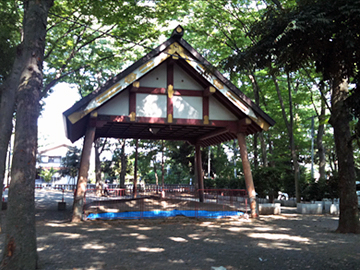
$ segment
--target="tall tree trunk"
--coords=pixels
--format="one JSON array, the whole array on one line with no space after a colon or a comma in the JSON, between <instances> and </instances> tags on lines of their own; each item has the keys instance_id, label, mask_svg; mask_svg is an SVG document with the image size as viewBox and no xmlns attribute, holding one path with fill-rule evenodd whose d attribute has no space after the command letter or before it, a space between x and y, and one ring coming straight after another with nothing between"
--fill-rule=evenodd
<instances>
[{"instance_id":1,"label":"tall tree trunk","mask_svg":"<svg viewBox=\"0 0 360 270\"><path fill-rule=\"evenodd\" d=\"M261 150L262 154L261 159L263 167L268 167L267 152L265 140L263 132L261 132L259 138L260 138Z\"/></svg>"},{"instance_id":2,"label":"tall tree trunk","mask_svg":"<svg viewBox=\"0 0 360 270\"><path fill-rule=\"evenodd\" d=\"M96 189L96 195L100 197L102 194L101 175L101 170L100 151L100 146L101 138L97 138L94 143L95 155L95 169L96 185L95 183Z\"/></svg>"},{"instance_id":3,"label":"tall tree trunk","mask_svg":"<svg viewBox=\"0 0 360 270\"><path fill-rule=\"evenodd\" d=\"M121 154L120 158L121 162L120 181L120 188L125 188L125 179L127 167L127 161L125 153L126 140L124 139L123 139L121 147Z\"/></svg>"},{"instance_id":4,"label":"tall tree trunk","mask_svg":"<svg viewBox=\"0 0 360 270\"><path fill-rule=\"evenodd\" d=\"M257 148L258 142L258 135L257 133L253 135L253 154L254 158L253 156L254 162L254 169L257 170L259 166L258 157L258 146Z\"/></svg>"},{"instance_id":5,"label":"tall tree trunk","mask_svg":"<svg viewBox=\"0 0 360 270\"><path fill-rule=\"evenodd\" d=\"M156 156L155 155L155 160L153 161L154 163L154 169L155 179L156 189L156 193L158 193L159 187L158 188L159 183L158 179L159 180L157 172L156 160Z\"/></svg>"},{"instance_id":6,"label":"tall tree trunk","mask_svg":"<svg viewBox=\"0 0 360 270\"><path fill-rule=\"evenodd\" d=\"M260 105L259 88L258 84L257 82L253 71L250 71L249 77L251 81L253 89L255 104L259 106ZM258 161L258 137L259 137L258 133L257 133L253 135L253 145L254 165L254 169L257 170L259 162ZM264 152L265 151L262 151L262 155Z\"/></svg>"},{"instance_id":7,"label":"tall tree trunk","mask_svg":"<svg viewBox=\"0 0 360 270\"><path fill-rule=\"evenodd\" d=\"M162 189L164 189L164 142L162 139L162 151L161 166L162 175L161 177Z\"/></svg>"},{"instance_id":8,"label":"tall tree trunk","mask_svg":"<svg viewBox=\"0 0 360 270\"><path fill-rule=\"evenodd\" d=\"M3 253L1 267L8 269L36 269L37 263L34 190L35 186L37 142L37 121L40 109L40 95L42 86L43 78L42 72L48 12L54 1L29 0L24 2L24 19L23 23L24 39L22 46L20 50L22 71L18 82L17 101L17 116L14 149L11 177L12 177L9 190L8 207L6 218L6 238L4 242Z\"/></svg>"},{"instance_id":9,"label":"tall tree trunk","mask_svg":"<svg viewBox=\"0 0 360 270\"><path fill-rule=\"evenodd\" d=\"M269 131L267 134L268 134L267 138L269 149L269 153L271 156L272 157L270 161L269 162L269 166L271 167L275 167L275 162L273 158L273 143L271 139L271 135Z\"/></svg>"},{"instance_id":10,"label":"tall tree trunk","mask_svg":"<svg viewBox=\"0 0 360 270\"><path fill-rule=\"evenodd\" d=\"M276 77L272 73L272 78L275 85L282 111L283 118L287 128L289 139L290 145L291 155L293 162L294 172L295 192L296 200L299 204L300 200L299 181L299 166L297 157L296 153L294 137L293 130L293 121L292 100L290 81L289 73L288 75L288 86L289 100L290 114L289 119L290 117L290 124L289 122L286 115L284 103L282 98L278 83Z\"/></svg>"},{"instance_id":11,"label":"tall tree trunk","mask_svg":"<svg viewBox=\"0 0 360 270\"><path fill-rule=\"evenodd\" d=\"M13 128L13 115L15 107L15 101L16 91L18 87L21 73L23 68L23 61L22 59L23 55L20 51L16 56L10 76L6 80L0 87L0 127L1 132L0 141L0 183L4 182L6 163L7 152ZM0 188L0 199L2 196L2 188ZM17 48L21 51L21 45ZM0 206L1 208L1 201Z\"/></svg>"},{"instance_id":12,"label":"tall tree trunk","mask_svg":"<svg viewBox=\"0 0 360 270\"><path fill-rule=\"evenodd\" d=\"M323 138L325 126L325 103L322 99L321 106L321 112L319 116L319 123L317 135L317 145L319 160L319 169L320 179L326 179L326 172L325 168L326 164L326 160L325 151L323 143Z\"/></svg>"},{"instance_id":13,"label":"tall tree trunk","mask_svg":"<svg viewBox=\"0 0 360 270\"><path fill-rule=\"evenodd\" d=\"M135 150L134 173L133 190L133 195L135 199L137 196L137 174L138 158L138 139L135 139Z\"/></svg>"},{"instance_id":14,"label":"tall tree trunk","mask_svg":"<svg viewBox=\"0 0 360 270\"><path fill-rule=\"evenodd\" d=\"M348 95L348 86L347 81L339 78L334 80L332 86L332 113L330 121L334 129L334 134L337 157L338 157L339 180L340 194L340 211L339 224L336 232L345 233L360 233L358 203L358 199L356 195L355 170L353 151L349 122L349 112L344 103L344 102Z\"/></svg>"}]
</instances>

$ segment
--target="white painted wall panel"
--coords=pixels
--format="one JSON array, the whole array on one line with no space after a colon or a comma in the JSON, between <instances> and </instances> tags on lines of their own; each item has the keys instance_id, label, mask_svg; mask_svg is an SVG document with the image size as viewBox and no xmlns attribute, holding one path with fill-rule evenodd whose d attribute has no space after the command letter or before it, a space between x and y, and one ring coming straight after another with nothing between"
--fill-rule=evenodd
<instances>
[{"instance_id":1,"label":"white painted wall panel","mask_svg":"<svg viewBox=\"0 0 360 270\"><path fill-rule=\"evenodd\" d=\"M138 81L140 81L140 87L147 87L162 88L166 88L167 86L167 69L166 64L161 65L150 72Z\"/></svg>"},{"instance_id":2,"label":"white painted wall panel","mask_svg":"<svg viewBox=\"0 0 360 270\"><path fill-rule=\"evenodd\" d=\"M161 95L141 94L136 94L136 116L151 117L160 117L165 118L166 116L167 104L167 96L165 95Z\"/></svg>"},{"instance_id":3,"label":"white painted wall panel","mask_svg":"<svg viewBox=\"0 0 360 270\"><path fill-rule=\"evenodd\" d=\"M237 120L237 117L227 110L228 109L217 100L214 97L210 96L209 101L209 120Z\"/></svg>"},{"instance_id":4,"label":"white painted wall panel","mask_svg":"<svg viewBox=\"0 0 360 270\"><path fill-rule=\"evenodd\" d=\"M176 65L174 65L174 88L177 89L197 90L203 90L203 88L191 77L186 73L183 69Z\"/></svg>"},{"instance_id":5,"label":"white painted wall panel","mask_svg":"<svg viewBox=\"0 0 360 270\"><path fill-rule=\"evenodd\" d=\"M174 118L193 119L201 119L203 118L203 114L202 97L179 96L174 96L173 99L173 106Z\"/></svg>"},{"instance_id":6,"label":"white painted wall panel","mask_svg":"<svg viewBox=\"0 0 360 270\"><path fill-rule=\"evenodd\" d=\"M106 103L97 110L99 114L108 115L129 115L129 92L127 91L123 91L118 95L111 99L110 101Z\"/></svg>"}]
</instances>

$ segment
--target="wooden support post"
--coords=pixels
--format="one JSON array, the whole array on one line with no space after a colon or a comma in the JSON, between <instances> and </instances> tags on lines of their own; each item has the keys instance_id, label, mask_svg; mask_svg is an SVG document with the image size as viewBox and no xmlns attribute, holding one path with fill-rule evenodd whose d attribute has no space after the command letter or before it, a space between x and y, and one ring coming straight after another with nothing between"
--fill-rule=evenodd
<instances>
[{"instance_id":1,"label":"wooden support post","mask_svg":"<svg viewBox=\"0 0 360 270\"><path fill-rule=\"evenodd\" d=\"M135 154L134 169L134 173L133 190L133 197L136 198L137 196L137 171L138 155L138 139L136 139Z\"/></svg>"},{"instance_id":2,"label":"wooden support post","mask_svg":"<svg viewBox=\"0 0 360 270\"><path fill-rule=\"evenodd\" d=\"M204 189L203 174L202 165L201 152L201 148L199 144L196 144L195 147L195 157L196 171L196 175L198 184L199 200L200 202L204 202Z\"/></svg>"},{"instance_id":3,"label":"wooden support post","mask_svg":"<svg viewBox=\"0 0 360 270\"><path fill-rule=\"evenodd\" d=\"M250 164L248 157L248 153L246 145L246 135L243 133L238 133L237 135L239 147L240 147L240 153L242 161L245 179L246 188L249 196L250 201L251 217L256 218L254 217L258 217L257 207L256 202L256 194L253 181Z\"/></svg>"},{"instance_id":4,"label":"wooden support post","mask_svg":"<svg viewBox=\"0 0 360 270\"><path fill-rule=\"evenodd\" d=\"M96 128L95 126L88 126L85 136L84 141L81 158L77 186L75 193L73 207L73 211L72 222L78 222L82 220L85 193L87 184L89 167L90 165L90 158L92 146L94 140Z\"/></svg>"}]
</instances>

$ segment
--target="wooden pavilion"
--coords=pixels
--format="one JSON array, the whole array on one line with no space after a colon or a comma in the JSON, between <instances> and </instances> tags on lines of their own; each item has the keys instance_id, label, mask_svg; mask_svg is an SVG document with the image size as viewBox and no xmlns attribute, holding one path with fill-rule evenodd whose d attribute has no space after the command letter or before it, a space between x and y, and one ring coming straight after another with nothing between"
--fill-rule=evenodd
<instances>
[{"instance_id":1,"label":"wooden pavilion","mask_svg":"<svg viewBox=\"0 0 360 270\"><path fill-rule=\"evenodd\" d=\"M178 140L187 141L195 146L196 172L199 190L203 189L203 174L201 166L201 148L234 139L238 139L245 177L246 187L249 195L252 216L257 216L256 210L255 191L247 151L245 139L247 135L268 130L275 122L218 71L203 57L183 39L184 29L180 25L174 29L170 38L122 72L111 79L104 85L79 101L63 113L67 138L74 142L85 135L74 205L73 221L81 219L84 196L87 181L91 148L94 140L101 137L147 139L160 140ZM201 191L199 197L202 202L203 196Z\"/></svg>"}]
</instances>

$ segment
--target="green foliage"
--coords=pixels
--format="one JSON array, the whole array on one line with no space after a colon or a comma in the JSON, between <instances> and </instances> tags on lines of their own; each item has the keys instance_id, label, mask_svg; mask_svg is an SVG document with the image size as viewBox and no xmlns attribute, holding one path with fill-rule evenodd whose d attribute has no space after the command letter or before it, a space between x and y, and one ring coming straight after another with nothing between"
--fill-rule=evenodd
<instances>
[{"instance_id":1,"label":"green foliage","mask_svg":"<svg viewBox=\"0 0 360 270\"><path fill-rule=\"evenodd\" d=\"M46 169L41 169L40 174L40 175L43 179L45 182L49 182L51 181L53 176L57 171L53 168L51 166L50 170Z\"/></svg>"},{"instance_id":2,"label":"green foliage","mask_svg":"<svg viewBox=\"0 0 360 270\"><path fill-rule=\"evenodd\" d=\"M0 18L1 16L0 25L0 58L1 62L0 69L0 86L3 81L8 75L11 70L16 51L16 46L19 44L20 40L21 19L22 17L21 9L19 9L17 1L7 0L2 0L0 3Z\"/></svg>"},{"instance_id":3,"label":"green foliage","mask_svg":"<svg viewBox=\"0 0 360 270\"><path fill-rule=\"evenodd\" d=\"M135 60L149 48L154 37L159 35L155 22L151 19L155 16L153 7L149 6L147 2L139 1L116 1L63 0L56 1L50 12L48 24L47 42L45 56L46 67L44 79L44 96L58 82L63 81L76 84L83 97L94 90Z\"/></svg>"},{"instance_id":4,"label":"green foliage","mask_svg":"<svg viewBox=\"0 0 360 270\"><path fill-rule=\"evenodd\" d=\"M62 157L61 165L62 169L58 172L63 176L68 176L73 179L77 178L79 167L80 167L81 149L80 149L76 147L71 147L66 154L66 155L63 159Z\"/></svg>"},{"instance_id":5,"label":"green foliage","mask_svg":"<svg viewBox=\"0 0 360 270\"><path fill-rule=\"evenodd\" d=\"M104 172L104 178L110 180L110 181L119 180L121 171L121 166L122 166L121 162L122 150L119 143L115 142L113 146L109 146L107 150L109 150L114 147L115 147L113 151L112 150L112 155L111 160L105 160L101 161L101 170L103 174ZM133 164L132 160L130 160L129 156L124 153L125 154L126 170L126 174L129 174L133 172ZM129 146L129 144L125 141L126 145Z\"/></svg>"}]
</instances>

